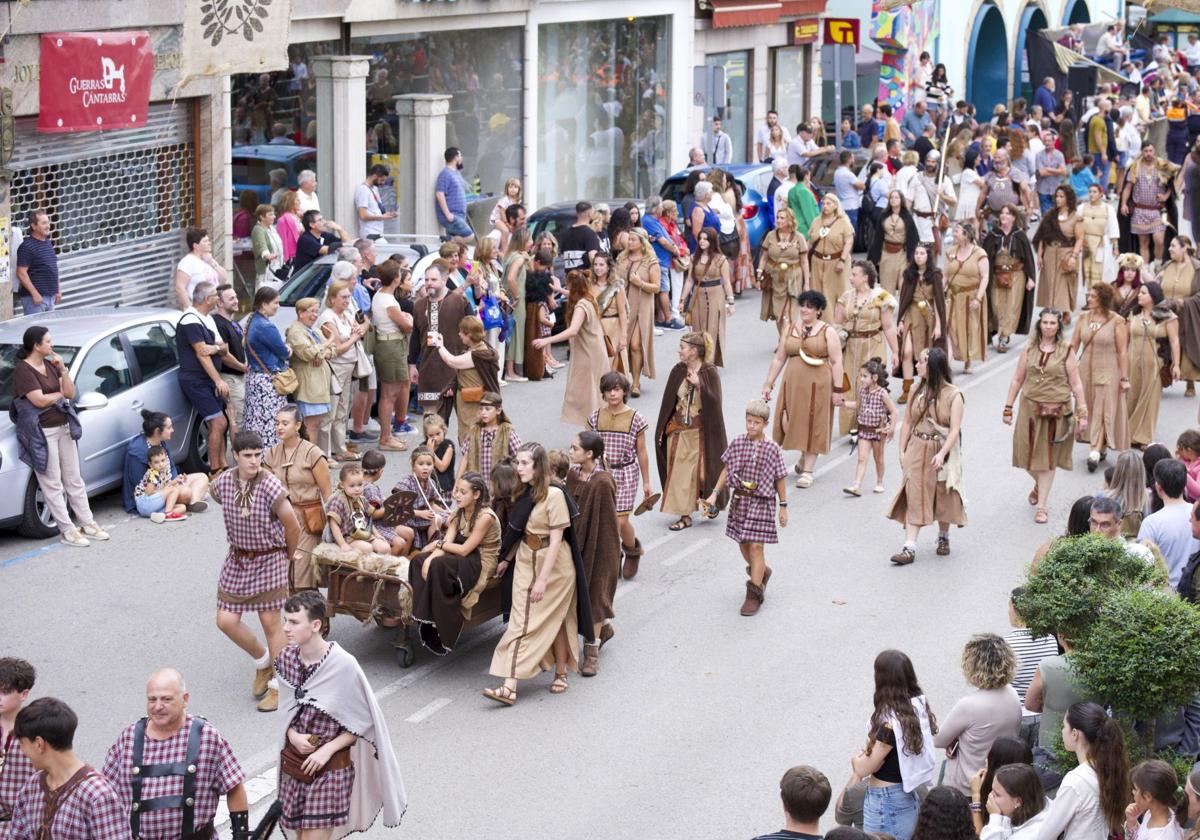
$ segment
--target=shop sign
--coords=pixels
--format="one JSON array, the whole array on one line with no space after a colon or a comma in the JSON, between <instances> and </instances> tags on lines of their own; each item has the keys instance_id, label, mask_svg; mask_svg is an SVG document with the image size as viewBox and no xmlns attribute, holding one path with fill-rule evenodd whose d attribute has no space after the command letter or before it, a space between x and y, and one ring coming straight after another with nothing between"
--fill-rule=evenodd
<instances>
[{"instance_id":1,"label":"shop sign","mask_svg":"<svg viewBox=\"0 0 1200 840\"><path fill-rule=\"evenodd\" d=\"M48 33L41 36L40 108L37 128L41 132L68 132L101 130L135 127L145 123L155 62L149 34L143 31L86 33Z\"/></svg>"},{"instance_id":2,"label":"shop sign","mask_svg":"<svg viewBox=\"0 0 1200 840\"><path fill-rule=\"evenodd\" d=\"M788 45L802 45L815 43L821 32L821 24L819 18L803 18L788 23Z\"/></svg>"},{"instance_id":3,"label":"shop sign","mask_svg":"<svg viewBox=\"0 0 1200 840\"><path fill-rule=\"evenodd\" d=\"M825 18L824 23L824 31L823 44L828 45L853 45L856 54L859 50L860 38L860 27L861 23L859 19L839 18Z\"/></svg>"}]
</instances>

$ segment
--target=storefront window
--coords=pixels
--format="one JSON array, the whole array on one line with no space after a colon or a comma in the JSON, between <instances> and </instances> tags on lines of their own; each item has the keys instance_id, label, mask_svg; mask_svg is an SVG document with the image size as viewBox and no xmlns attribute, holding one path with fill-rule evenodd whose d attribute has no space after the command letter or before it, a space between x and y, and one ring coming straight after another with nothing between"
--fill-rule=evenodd
<instances>
[{"instance_id":1,"label":"storefront window","mask_svg":"<svg viewBox=\"0 0 1200 840\"><path fill-rule=\"evenodd\" d=\"M722 130L730 136L732 143L733 162L746 162L753 158L753 150L749 144L748 123L750 96L750 84L751 52L746 51L731 52L706 55L706 66L724 66L726 79L727 105L722 114ZM705 129L711 132L711 120L717 113L710 108L705 115Z\"/></svg>"},{"instance_id":2,"label":"storefront window","mask_svg":"<svg viewBox=\"0 0 1200 840\"><path fill-rule=\"evenodd\" d=\"M670 49L670 18L660 17L541 25L538 64L538 206L563 200L630 198L655 194L667 174L669 141L667 119Z\"/></svg>"},{"instance_id":3,"label":"storefront window","mask_svg":"<svg viewBox=\"0 0 1200 840\"><path fill-rule=\"evenodd\" d=\"M786 127L788 132L794 134L797 125L808 120L809 115L807 106L809 78L808 74L811 63L811 47L806 46L779 47L773 51L773 108L778 112L780 124Z\"/></svg>"}]
</instances>

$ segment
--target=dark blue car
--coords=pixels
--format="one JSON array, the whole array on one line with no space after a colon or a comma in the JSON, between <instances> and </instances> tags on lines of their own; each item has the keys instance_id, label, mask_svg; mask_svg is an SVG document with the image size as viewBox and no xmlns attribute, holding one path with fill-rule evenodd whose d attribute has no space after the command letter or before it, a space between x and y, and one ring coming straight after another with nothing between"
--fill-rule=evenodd
<instances>
[{"instance_id":1,"label":"dark blue car","mask_svg":"<svg viewBox=\"0 0 1200 840\"><path fill-rule=\"evenodd\" d=\"M756 261L759 247L769 229L766 195L772 176L771 164L755 163L751 164L728 164L720 167L734 176L742 188L743 214L753 254ZM659 191L662 198L680 202L684 185L691 170L683 170L668 177ZM704 166L701 171L706 172L712 167ZM680 220L686 225L686 220Z\"/></svg>"},{"instance_id":2,"label":"dark blue car","mask_svg":"<svg viewBox=\"0 0 1200 840\"><path fill-rule=\"evenodd\" d=\"M300 172L307 169L316 170L317 150L313 147L290 144L235 145L231 150L232 166L233 198L235 205L242 190L251 189L258 195L260 203L270 203L271 192L270 179L271 170L282 168L288 172L287 186L294 190L298 187L297 177Z\"/></svg>"}]
</instances>

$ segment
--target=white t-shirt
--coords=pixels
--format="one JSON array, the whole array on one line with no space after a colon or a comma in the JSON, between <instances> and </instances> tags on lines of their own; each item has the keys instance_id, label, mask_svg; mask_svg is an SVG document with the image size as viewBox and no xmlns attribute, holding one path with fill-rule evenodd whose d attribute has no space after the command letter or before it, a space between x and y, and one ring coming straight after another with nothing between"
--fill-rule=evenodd
<instances>
[{"instance_id":1,"label":"white t-shirt","mask_svg":"<svg viewBox=\"0 0 1200 840\"><path fill-rule=\"evenodd\" d=\"M369 186L365 183L360 183L354 193L354 203L356 210L363 208L371 215L381 215L383 211L378 193L377 188ZM360 238L366 238L370 236L382 236L384 232L384 222L380 220L360 220L358 222L358 234Z\"/></svg>"},{"instance_id":2,"label":"white t-shirt","mask_svg":"<svg viewBox=\"0 0 1200 840\"><path fill-rule=\"evenodd\" d=\"M297 189L297 193L299 205L299 214L302 215L309 210L315 210L321 213L321 209L318 196L315 192L308 193L301 189Z\"/></svg>"},{"instance_id":3,"label":"white t-shirt","mask_svg":"<svg viewBox=\"0 0 1200 840\"><path fill-rule=\"evenodd\" d=\"M372 321L378 334L387 335L398 333L401 331L399 327L388 314L387 310L392 307L399 308L398 302L393 294L378 290L372 300L371 309Z\"/></svg>"},{"instance_id":4,"label":"white t-shirt","mask_svg":"<svg viewBox=\"0 0 1200 840\"><path fill-rule=\"evenodd\" d=\"M820 147L810 138L807 142L804 138L797 136L790 141L787 151L787 161L789 165L795 165L808 166L809 155L810 156L819 151Z\"/></svg>"},{"instance_id":5,"label":"white t-shirt","mask_svg":"<svg viewBox=\"0 0 1200 840\"><path fill-rule=\"evenodd\" d=\"M314 325L314 329L320 332L326 323L332 323L340 343L349 339L352 331L352 316L349 307L340 318L332 309L326 308L320 314ZM357 357L357 345L352 345L336 358L345 361L354 361Z\"/></svg>"},{"instance_id":6,"label":"white t-shirt","mask_svg":"<svg viewBox=\"0 0 1200 840\"><path fill-rule=\"evenodd\" d=\"M757 128L755 135L755 141L756 145L768 146L770 137L770 127L764 123ZM791 141L791 135L787 128L780 125L782 131L783 141L785 145Z\"/></svg>"},{"instance_id":7,"label":"white t-shirt","mask_svg":"<svg viewBox=\"0 0 1200 840\"><path fill-rule=\"evenodd\" d=\"M177 271L181 271L188 275L189 279L186 290L187 298L190 304L195 287L202 282L212 282L214 286L220 284L219 276L213 267L199 257L189 253L181 259L177 267Z\"/></svg>"}]
</instances>

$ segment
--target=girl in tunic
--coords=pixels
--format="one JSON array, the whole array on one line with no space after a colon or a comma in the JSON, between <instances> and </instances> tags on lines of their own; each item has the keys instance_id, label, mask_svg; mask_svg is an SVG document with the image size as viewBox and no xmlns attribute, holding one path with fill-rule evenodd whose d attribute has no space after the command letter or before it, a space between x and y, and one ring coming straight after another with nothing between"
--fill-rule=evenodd
<instances>
[{"instance_id":1,"label":"girl in tunic","mask_svg":"<svg viewBox=\"0 0 1200 840\"><path fill-rule=\"evenodd\" d=\"M900 459L903 473L902 485L887 514L888 518L901 523L905 529L905 542L901 551L889 558L896 566L914 563L918 536L921 528L936 521L939 529L936 552L940 557L950 554L949 525L964 527L967 521L961 494L963 479L960 439L964 407L963 393L952 384L948 358L941 348L932 348L919 358L917 371L922 381L909 403L899 438Z\"/></svg>"},{"instance_id":2,"label":"girl in tunic","mask_svg":"<svg viewBox=\"0 0 1200 840\"><path fill-rule=\"evenodd\" d=\"M841 406L848 388L844 383L841 343L835 331L818 318L827 305L824 296L819 291L809 290L798 296L799 319L791 324L776 349L763 388L763 399L768 401L782 370L783 378L773 429L773 440L786 450L801 450L801 458L796 467L798 477L796 487L811 487L817 457L829 451L832 437L832 405Z\"/></svg>"},{"instance_id":3,"label":"girl in tunic","mask_svg":"<svg viewBox=\"0 0 1200 840\"><path fill-rule=\"evenodd\" d=\"M1032 309L1035 280L1035 259L1032 245L1019 222L1019 213L1014 205L1005 205L999 212L997 225L982 243L989 262L989 310L997 337L997 353L1008 353L1010 339L1013 334L1027 332Z\"/></svg>"},{"instance_id":4,"label":"girl in tunic","mask_svg":"<svg viewBox=\"0 0 1200 840\"><path fill-rule=\"evenodd\" d=\"M318 588L318 581L311 559L311 552L320 544L325 522L324 505L332 496L332 483L327 458L321 448L307 439L300 410L293 404L279 410L275 416L275 428L279 442L264 454L263 463L283 484L300 524L300 532L295 552L289 564L288 577L290 595L302 590Z\"/></svg>"},{"instance_id":5,"label":"girl in tunic","mask_svg":"<svg viewBox=\"0 0 1200 840\"><path fill-rule=\"evenodd\" d=\"M775 521L777 517L780 528L787 526L786 469L783 453L778 445L765 437L764 431L770 419L770 409L765 400L752 400L745 411L746 433L735 438L722 455L723 467L713 491L705 501L710 508L716 504L718 494L729 487L732 496L725 535L737 543L747 569L746 595L740 612L744 616L755 616L764 601L765 589L771 575L771 568L765 564L764 545L778 543Z\"/></svg>"},{"instance_id":6,"label":"girl in tunic","mask_svg":"<svg viewBox=\"0 0 1200 840\"><path fill-rule=\"evenodd\" d=\"M605 467L605 449L602 437L594 431L584 431L575 436L568 450L571 466L566 477L566 490L579 506L579 515L574 525L580 544L584 570L587 580L595 642L584 646L584 661L579 674L586 677L598 675L599 651L603 644L615 634L611 620L614 616L613 606L622 554L619 532L612 527L616 519L616 485L611 474Z\"/></svg>"},{"instance_id":7,"label":"girl in tunic","mask_svg":"<svg viewBox=\"0 0 1200 840\"><path fill-rule=\"evenodd\" d=\"M1091 184L1088 189L1088 200L1080 209L1084 240L1083 265L1084 287L1089 288L1099 282L1110 282L1115 272L1115 262L1119 252L1119 233L1118 222L1115 208L1104 200L1104 193L1100 184Z\"/></svg>"},{"instance_id":8,"label":"girl in tunic","mask_svg":"<svg viewBox=\"0 0 1200 840\"><path fill-rule=\"evenodd\" d=\"M1042 217L1033 240L1036 249L1039 278L1036 300L1037 306L1054 308L1062 312L1064 324L1069 325L1077 291L1079 260L1083 245L1083 228L1076 212L1076 199L1073 189L1061 185L1054 192L1054 208Z\"/></svg>"},{"instance_id":9,"label":"girl in tunic","mask_svg":"<svg viewBox=\"0 0 1200 840\"><path fill-rule=\"evenodd\" d=\"M1048 521L1047 507L1055 469L1072 470L1072 425L1087 429L1087 405L1076 358L1063 339L1063 316L1059 311L1047 309L1040 313L1036 338L1031 339L1020 357L1010 385L1003 413L1003 423L1013 425L1013 405L1019 393L1021 401L1013 434L1013 466L1026 470L1036 482L1027 500L1036 508L1034 521L1041 525ZM1071 394L1075 395L1075 412L1071 411Z\"/></svg>"},{"instance_id":10,"label":"girl in tunic","mask_svg":"<svg viewBox=\"0 0 1200 840\"><path fill-rule=\"evenodd\" d=\"M691 515L715 485L719 472L720 458L726 447L726 436L723 418L721 382L716 368L712 363L712 339L705 333L689 333L680 340L679 359L668 378L655 430L655 441L658 469L663 488L661 511L680 517L669 528L676 531L692 527ZM724 507L727 496L720 492L718 508Z\"/></svg>"},{"instance_id":11,"label":"girl in tunic","mask_svg":"<svg viewBox=\"0 0 1200 840\"><path fill-rule=\"evenodd\" d=\"M514 457L521 444L519 436L504 412L501 398L498 393L484 392L480 402L480 414L478 423L468 429L460 443L459 475L469 471L477 472L490 477L493 466Z\"/></svg>"},{"instance_id":12,"label":"girl in tunic","mask_svg":"<svg viewBox=\"0 0 1200 840\"><path fill-rule=\"evenodd\" d=\"M535 340L532 345L541 350L553 343L570 340L570 360L562 410L560 418L563 423L582 427L600 404L599 381L610 368L610 361L605 349L604 336L596 302L591 293L586 272L576 270L567 273L568 300L565 312L569 325L558 334Z\"/></svg>"},{"instance_id":13,"label":"girl in tunic","mask_svg":"<svg viewBox=\"0 0 1200 840\"><path fill-rule=\"evenodd\" d=\"M812 221L808 234L811 262L809 288L822 293L827 301L836 301L846 289L848 272L850 265L855 233L853 226L834 193L828 192L821 200L821 213Z\"/></svg>"},{"instance_id":14,"label":"girl in tunic","mask_svg":"<svg viewBox=\"0 0 1200 840\"><path fill-rule=\"evenodd\" d=\"M968 222L955 222L953 227L954 247L947 255L946 272L949 300L949 337L955 360L964 362L963 374L972 373L972 363L977 360L981 361L986 357L988 315L987 310L988 264L986 253L976 242L974 226Z\"/></svg>"},{"instance_id":15,"label":"girl in tunic","mask_svg":"<svg viewBox=\"0 0 1200 840\"><path fill-rule=\"evenodd\" d=\"M883 209L871 241L868 257L876 267L880 285L892 295L897 295L906 266L912 263L919 238L915 222L905 203L902 192L893 189L887 193L887 204Z\"/></svg>"},{"instance_id":16,"label":"girl in tunic","mask_svg":"<svg viewBox=\"0 0 1200 840\"><path fill-rule=\"evenodd\" d=\"M767 234L761 247L758 270L761 289L761 304L760 319L764 321L774 320L780 333L785 329L788 317L789 302L792 297L807 287L808 277L807 241L797 233L794 215L786 208L782 208L776 216L776 228Z\"/></svg>"},{"instance_id":17,"label":"girl in tunic","mask_svg":"<svg viewBox=\"0 0 1200 840\"><path fill-rule=\"evenodd\" d=\"M718 249L718 234L716 229L705 227L697 238L697 250L692 271L684 285L682 299L691 303L688 308L690 325L693 329L708 335L714 346L713 365L723 366L723 350L727 317L734 313L734 296L729 262ZM635 379L633 397L638 395Z\"/></svg>"},{"instance_id":18,"label":"girl in tunic","mask_svg":"<svg viewBox=\"0 0 1200 840\"><path fill-rule=\"evenodd\" d=\"M480 595L495 575L501 539L501 524L489 504L489 490L487 480L479 473L469 471L456 480L453 492L455 511L448 522L445 536L434 543L431 551L414 556L409 566L409 579L413 592L413 617L418 623L418 633L424 646L435 654L444 655L452 650Z\"/></svg>"},{"instance_id":19,"label":"girl in tunic","mask_svg":"<svg viewBox=\"0 0 1200 840\"><path fill-rule=\"evenodd\" d=\"M459 434L463 434L478 421L482 393L499 391L499 357L495 350L486 343L486 333L481 319L474 315L467 315L460 319L457 329L459 339L467 351L461 354L454 354L445 347L441 334L430 334L442 360L456 372L455 409L457 415Z\"/></svg>"},{"instance_id":20,"label":"girl in tunic","mask_svg":"<svg viewBox=\"0 0 1200 840\"><path fill-rule=\"evenodd\" d=\"M874 265L862 260L854 262L850 275L851 288L838 300L835 309L834 324L846 333L843 363L845 371L857 371L871 359L876 358L897 360L898 356L894 312L897 302L887 291L877 286ZM840 434L857 435L856 412L845 405L840 412ZM846 401L857 401L859 389L859 377L855 376L850 384L852 388L845 397Z\"/></svg>"},{"instance_id":21,"label":"girl in tunic","mask_svg":"<svg viewBox=\"0 0 1200 840\"><path fill-rule=\"evenodd\" d=\"M914 249L914 259L904 273L897 315L903 385L897 404L906 404L913 381L915 361L925 349L935 346L946 349L945 331L947 322L945 307L946 297L941 273L930 258L930 249L924 244L918 244Z\"/></svg>"},{"instance_id":22,"label":"girl in tunic","mask_svg":"<svg viewBox=\"0 0 1200 840\"><path fill-rule=\"evenodd\" d=\"M629 232L628 243L617 260L614 270L615 277L623 283L628 298L629 310L627 341L634 396L640 396L640 380L643 373L649 378L655 378L653 339L655 298L659 292L660 276L660 266L643 232L638 228Z\"/></svg>"},{"instance_id":23,"label":"girl in tunic","mask_svg":"<svg viewBox=\"0 0 1200 840\"><path fill-rule=\"evenodd\" d=\"M1090 408L1090 422L1087 430L1077 430L1076 437L1077 442L1091 442L1087 468L1091 473L1105 457L1108 449L1126 450L1130 444L1125 394L1130 388L1127 354L1128 334L1126 321L1111 309L1114 296L1112 287L1105 283L1099 283L1087 292L1087 309L1074 330L1070 346L1072 354L1078 354L1080 375L1087 404Z\"/></svg>"},{"instance_id":24,"label":"girl in tunic","mask_svg":"<svg viewBox=\"0 0 1200 840\"><path fill-rule=\"evenodd\" d=\"M598 252L593 256L591 270L591 289L599 310L602 330L613 350L611 361L611 369L625 373L629 373L628 335L628 302L624 288L612 275L612 260L608 254Z\"/></svg>"},{"instance_id":25,"label":"girl in tunic","mask_svg":"<svg viewBox=\"0 0 1200 840\"><path fill-rule=\"evenodd\" d=\"M1200 320L1185 314L1191 305L1183 302L1192 296L1197 275L1197 264L1195 258L1195 248L1191 239L1185 236L1175 236L1168 247L1170 258L1163 266L1157 280L1161 285L1165 299L1180 317L1179 330L1182 353L1180 360L1181 365L1180 377L1186 381L1185 397L1195 397L1195 380L1200 378L1200 328Z\"/></svg>"},{"instance_id":26,"label":"girl in tunic","mask_svg":"<svg viewBox=\"0 0 1200 840\"><path fill-rule=\"evenodd\" d=\"M1159 374L1163 367L1162 348L1166 343L1169 354L1171 379L1178 379L1180 374L1180 353L1178 319L1164 300L1163 288L1156 282L1152 281L1142 285L1138 293L1138 310L1127 316L1129 336L1128 361L1130 388L1126 396L1129 418L1131 444L1141 449L1154 441L1164 382Z\"/></svg>"},{"instance_id":27,"label":"girl in tunic","mask_svg":"<svg viewBox=\"0 0 1200 840\"><path fill-rule=\"evenodd\" d=\"M539 443L524 444L516 455L515 467L524 490L511 509L500 555L504 559L515 546L516 554L512 587L512 603L507 628L493 654L489 673L504 680L502 685L482 691L485 697L510 707L516 701L518 681L531 678L553 666L554 678L550 688L552 695L566 692L568 668L578 671L577 638L582 631L587 642L594 641L586 585L580 564L576 561L573 535L568 536L572 516L564 489L552 483L546 451ZM497 575L502 575L508 568L507 558L498 564Z\"/></svg>"},{"instance_id":28,"label":"girl in tunic","mask_svg":"<svg viewBox=\"0 0 1200 840\"><path fill-rule=\"evenodd\" d=\"M636 575L643 550L630 518L635 506L639 482L644 500L652 500L648 455L645 434L648 424L642 414L626 404L629 394L629 379L620 373L611 370L601 378L599 388L603 403L588 419L588 429L599 433L604 442L606 465L616 485L616 512L624 557L621 574L626 579L632 579ZM601 642L606 641L603 627L600 636Z\"/></svg>"},{"instance_id":29,"label":"girl in tunic","mask_svg":"<svg viewBox=\"0 0 1200 840\"><path fill-rule=\"evenodd\" d=\"M449 506L442 495L434 474L435 463L433 452L424 446L418 446L412 451L410 459L411 473L404 475L392 489L393 494L399 491L409 491L416 497L410 517L399 524L413 531L411 547L421 549L440 536L449 518ZM406 538L408 532L398 529Z\"/></svg>"},{"instance_id":30,"label":"girl in tunic","mask_svg":"<svg viewBox=\"0 0 1200 840\"><path fill-rule=\"evenodd\" d=\"M532 246L531 232L523 226L512 232L504 259L502 276L515 324L509 335L506 352L506 380L519 382L527 381L525 377L518 375L516 371L516 365L524 365L524 344L526 309L525 292L525 282L527 273L531 263L530 250Z\"/></svg>"},{"instance_id":31,"label":"girl in tunic","mask_svg":"<svg viewBox=\"0 0 1200 840\"><path fill-rule=\"evenodd\" d=\"M1119 255L1117 262L1117 268L1113 284L1114 296L1113 311L1117 312L1123 317L1137 310L1137 293L1143 283L1151 278L1146 270L1141 257L1136 254L1128 253Z\"/></svg>"}]
</instances>

